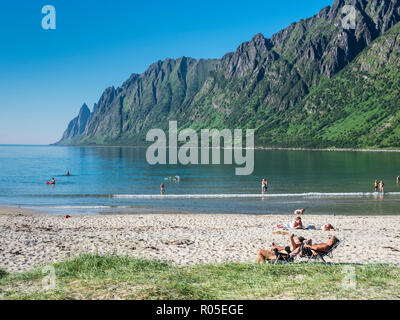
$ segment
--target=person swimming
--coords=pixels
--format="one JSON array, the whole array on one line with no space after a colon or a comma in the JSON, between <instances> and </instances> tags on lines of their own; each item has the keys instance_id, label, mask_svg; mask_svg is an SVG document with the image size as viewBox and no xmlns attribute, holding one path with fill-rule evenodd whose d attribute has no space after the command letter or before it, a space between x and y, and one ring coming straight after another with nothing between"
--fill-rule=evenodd
<instances>
[{"instance_id":1,"label":"person swimming","mask_svg":"<svg viewBox=\"0 0 400 320\"><path fill-rule=\"evenodd\" d=\"M50 182L46 182L46 184L55 185L55 178L52 178Z\"/></svg>"}]
</instances>

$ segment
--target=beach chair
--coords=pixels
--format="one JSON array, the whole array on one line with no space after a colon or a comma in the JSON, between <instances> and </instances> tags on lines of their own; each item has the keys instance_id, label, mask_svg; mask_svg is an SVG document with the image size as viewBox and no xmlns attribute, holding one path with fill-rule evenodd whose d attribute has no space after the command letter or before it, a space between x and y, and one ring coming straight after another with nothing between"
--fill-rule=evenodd
<instances>
[{"instance_id":1,"label":"beach chair","mask_svg":"<svg viewBox=\"0 0 400 320\"><path fill-rule=\"evenodd\" d=\"M333 253L336 248L345 241L345 238L341 239L336 243L332 247L328 252L320 252L316 250L311 250L311 251L310 255L302 256L307 259L307 263L313 262L313 261L317 262L320 260L324 263L326 264L327 263L325 259L327 257L333 259Z\"/></svg>"},{"instance_id":2,"label":"beach chair","mask_svg":"<svg viewBox=\"0 0 400 320\"><path fill-rule=\"evenodd\" d=\"M276 259L272 260L270 260L270 263L275 264L281 263L284 264L289 263L293 263L294 261L294 259L290 257L288 253L284 253L280 252L276 249L275 248L274 253L277 257Z\"/></svg>"}]
</instances>

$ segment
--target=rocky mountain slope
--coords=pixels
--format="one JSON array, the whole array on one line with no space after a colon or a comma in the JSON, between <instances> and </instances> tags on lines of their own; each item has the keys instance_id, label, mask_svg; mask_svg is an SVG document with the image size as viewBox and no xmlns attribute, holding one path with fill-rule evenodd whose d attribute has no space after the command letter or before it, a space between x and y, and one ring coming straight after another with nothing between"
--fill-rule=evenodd
<instances>
[{"instance_id":1,"label":"rocky mountain slope","mask_svg":"<svg viewBox=\"0 0 400 320\"><path fill-rule=\"evenodd\" d=\"M399 146L399 141L395 139L394 125L380 122L393 118L389 122L395 121L398 106L398 88L395 81L399 71L396 56L389 43L397 43L398 28L397 24L400 20L400 0L336 0L331 7L324 8L315 16L292 24L267 40L262 34L257 34L251 41L242 43L236 51L227 54L219 60L197 60L189 58L171 59L157 62L141 75L134 75L119 88L112 87L105 90L93 113L87 118L87 110L70 124L59 144L143 144L147 131L152 128L168 128L168 120L177 120L180 128L256 128L256 144L268 146L337 146L389 146ZM372 141L366 133L361 139L359 129L369 130L364 113L377 108L376 104L382 106L373 112L382 115L375 123L380 138ZM356 29L345 29L342 22L345 14L344 5L353 5L356 11ZM344 96L343 85L359 92L347 92L346 99L337 99ZM383 93L376 80L377 76L386 85ZM357 100L360 95L367 95L370 102ZM392 103L390 108L384 103L390 96ZM346 124L350 118L354 120L355 127ZM390 117L382 119L384 113ZM391 82L384 80L390 76ZM384 127L380 132L379 125Z\"/></svg>"},{"instance_id":2,"label":"rocky mountain slope","mask_svg":"<svg viewBox=\"0 0 400 320\"><path fill-rule=\"evenodd\" d=\"M382 36L377 39L348 66L330 81L325 81L302 101L292 113L291 121L280 127L292 137L297 137L299 144L307 144L307 141L319 141L320 145L326 146L349 147L377 147L384 148L400 146L400 22Z\"/></svg>"}]
</instances>

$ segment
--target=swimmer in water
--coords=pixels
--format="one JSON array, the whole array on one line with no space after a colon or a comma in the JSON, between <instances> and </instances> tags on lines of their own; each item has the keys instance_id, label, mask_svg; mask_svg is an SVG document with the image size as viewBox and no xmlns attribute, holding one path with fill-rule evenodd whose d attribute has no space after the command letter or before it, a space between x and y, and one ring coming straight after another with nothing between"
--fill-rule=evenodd
<instances>
[{"instance_id":1,"label":"swimmer in water","mask_svg":"<svg viewBox=\"0 0 400 320\"><path fill-rule=\"evenodd\" d=\"M400 184L400 176L397 176L397 184Z\"/></svg>"},{"instance_id":2,"label":"swimmer in water","mask_svg":"<svg viewBox=\"0 0 400 320\"><path fill-rule=\"evenodd\" d=\"M384 184L382 180L381 180L379 184L379 188L381 193L384 193Z\"/></svg>"},{"instance_id":3,"label":"swimmer in water","mask_svg":"<svg viewBox=\"0 0 400 320\"><path fill-rule=\"evenodd\" d=\"M161 183L160 187L161 191L161 195L164 195L165 191L165 188L164 183Z\"/></svg>"},{"instance_id":4,"label":"swimmer in water","mask_svg":"<svg viewBox=\"0 0 400 320\"><path fill-rule=\"evenodd\" d=\"M375 193L379 191L378 190L379 185L378 180L375 180L374 187L375 192L374 190Z\"/></svg>"}]
</instances>

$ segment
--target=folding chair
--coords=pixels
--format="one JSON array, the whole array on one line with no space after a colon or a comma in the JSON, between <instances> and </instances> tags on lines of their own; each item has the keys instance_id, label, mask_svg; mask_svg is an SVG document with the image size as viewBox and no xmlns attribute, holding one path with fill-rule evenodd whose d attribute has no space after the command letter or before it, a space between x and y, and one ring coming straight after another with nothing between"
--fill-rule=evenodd
<instances>
[{"instance_id":1,"label":"folding chair","mask_svg":"<svg viewBox=\"0 0 400 320\"><path fill-rule=\"evenodd\" d=\"M336 248L342 243L345 241L345 238L343 238L333 245L331 249L327 252L323 252L311 249L311 253L313 253L304 257L307 258L307 263L311 263L309 262L314 261L316 262L320 260L324 263L326 264L325 257L329 257L329 258L333 259L333 253Z\"/></svg>"},{"instance_id":2,"label":"folding chair","mask_svg":"<svg viewBox=\"0 0 400 320\"><path fill-rule=\"evenodd\" d=\"M280 252L276 249L273 251L277 258L273 260L270 260L271 263L276 264L280 263L284 264L289 263L293 263L294 261L294 259L290 257L291 256L287 253L284 253Z\"/></svg>"}]
</instances>

